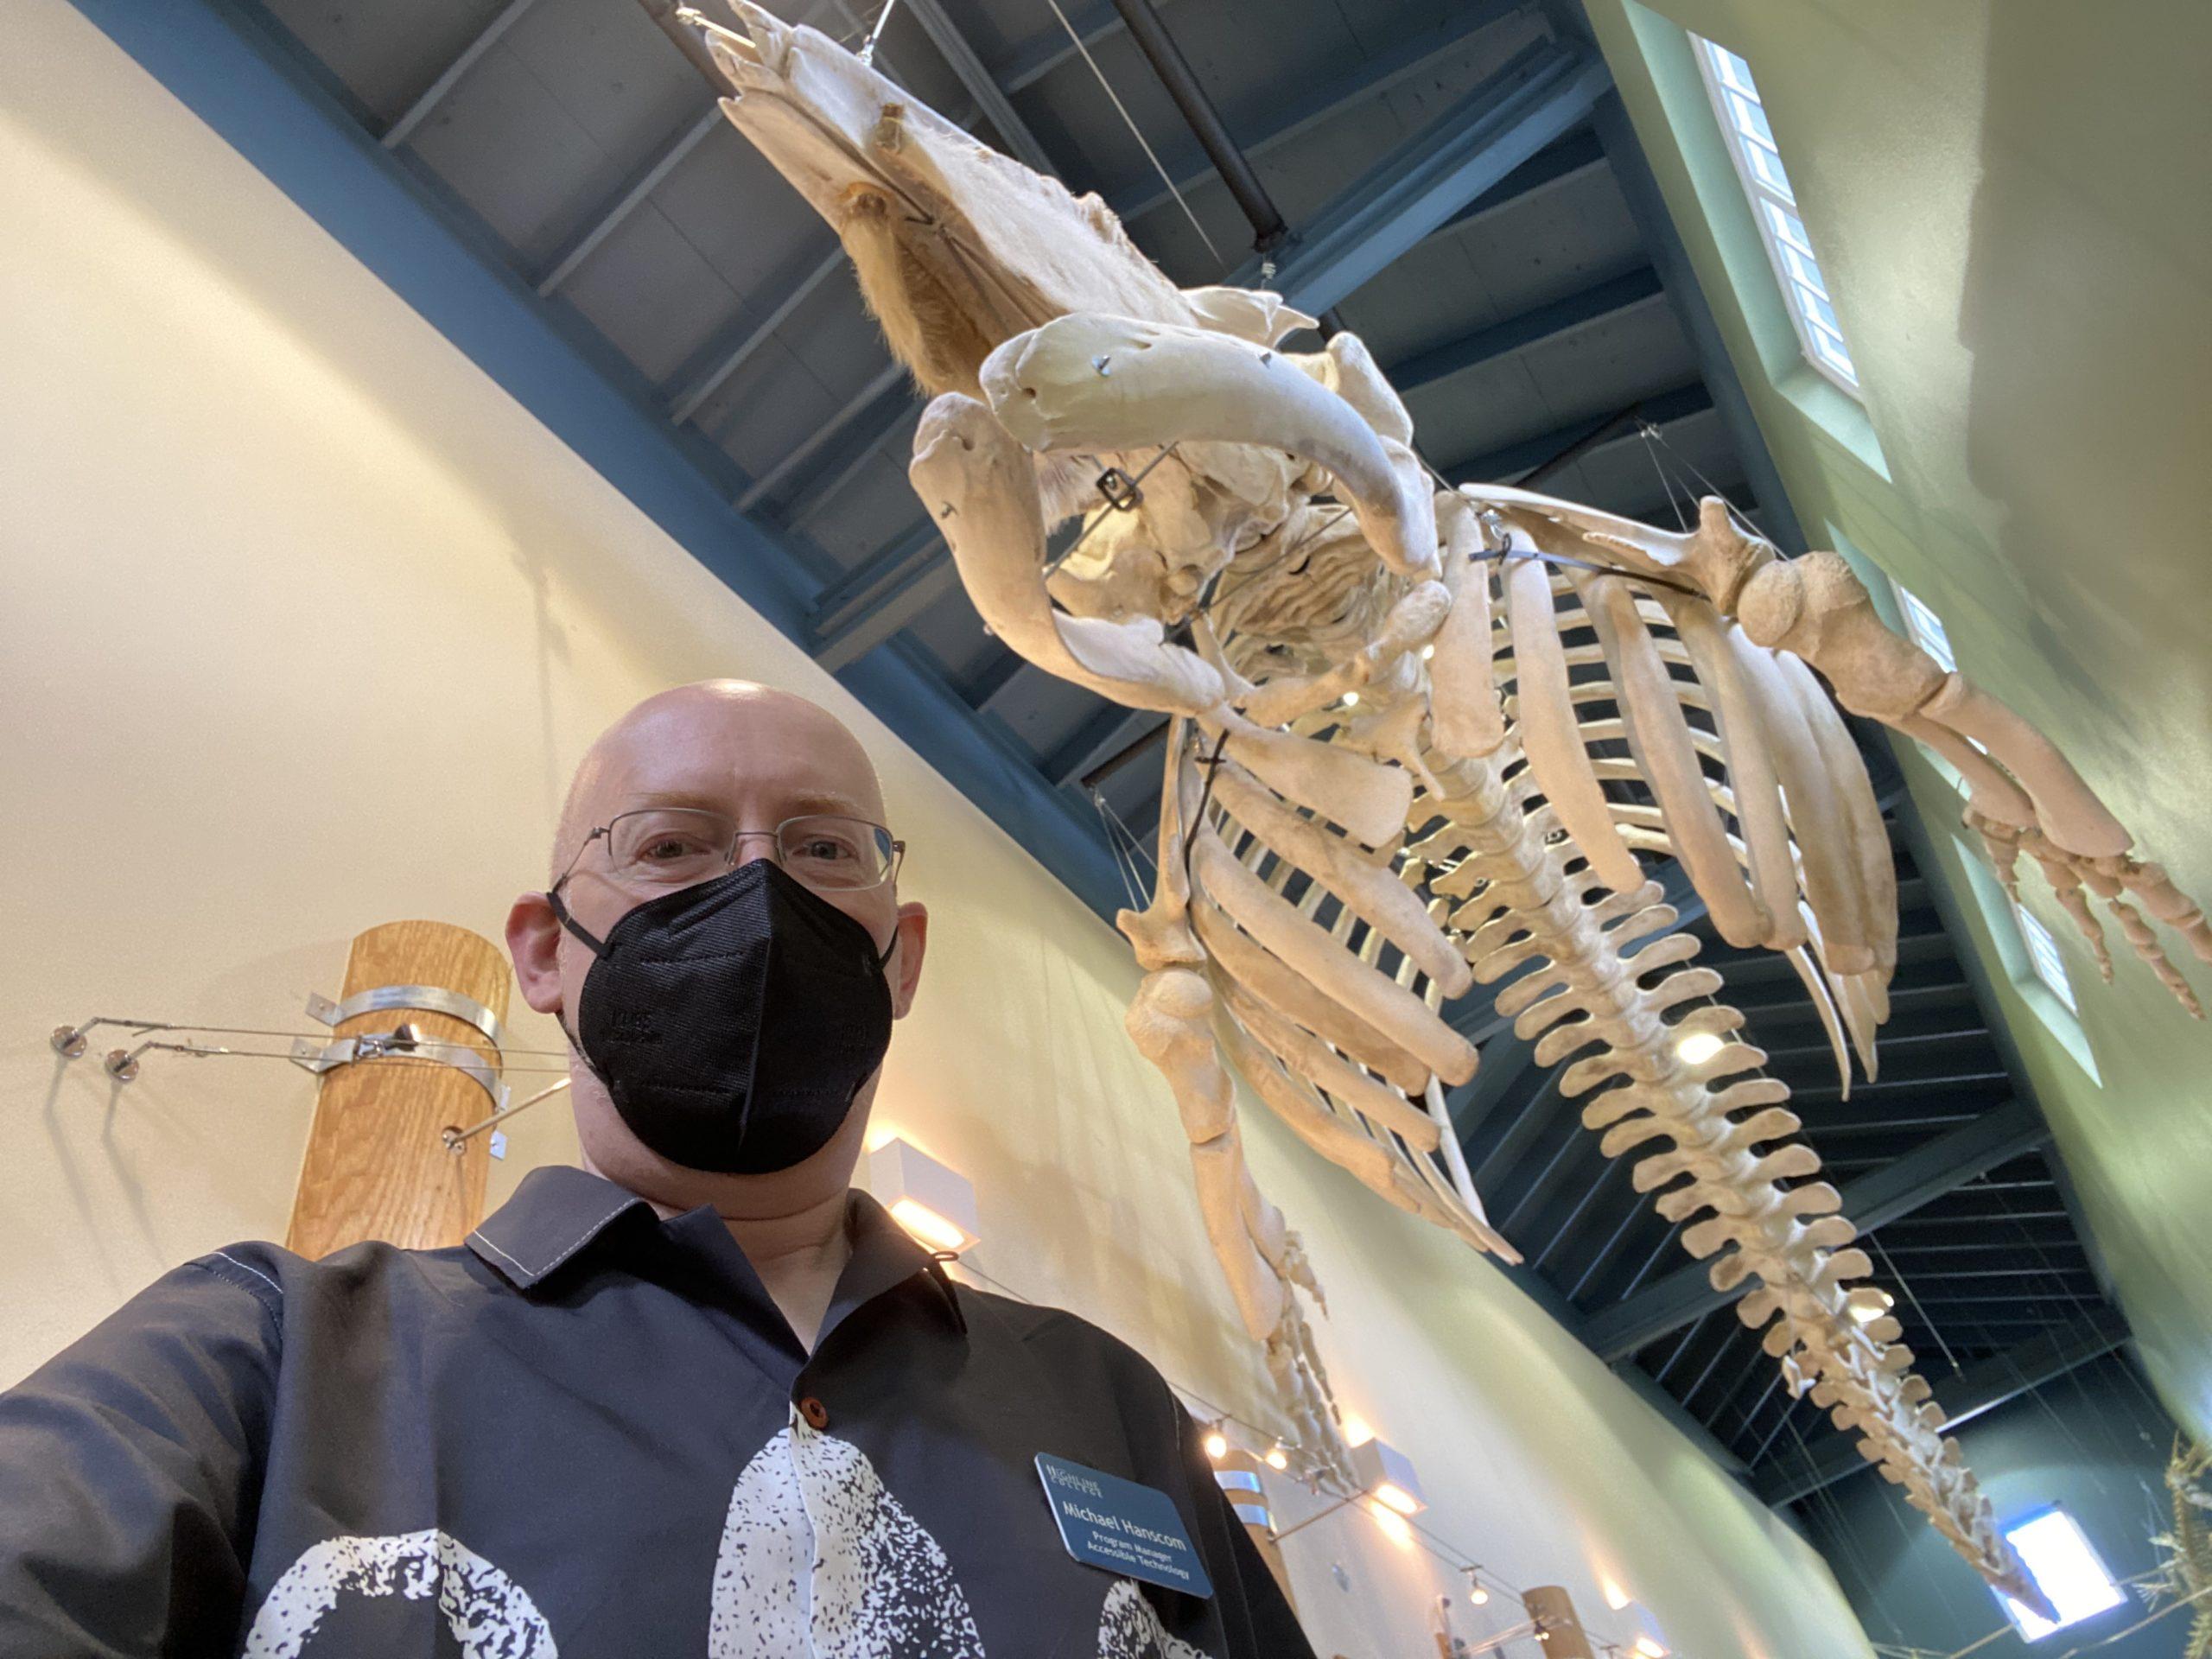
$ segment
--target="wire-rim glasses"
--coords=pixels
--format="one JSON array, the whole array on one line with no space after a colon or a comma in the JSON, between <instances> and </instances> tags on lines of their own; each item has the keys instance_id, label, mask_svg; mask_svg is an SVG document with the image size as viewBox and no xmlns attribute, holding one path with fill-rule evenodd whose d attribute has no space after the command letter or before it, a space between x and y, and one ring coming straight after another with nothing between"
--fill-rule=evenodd
<instances>
[{"instance_id":1,"label":"wire-rim glasses","mask_svg":"<svg viewBox=\"0 0 2212 1659\"><path fill-rule=\"evenodd\" d=\"M653 808L629 810L594 829L554 887L562 887L597 846L609 876L624 887L668 891L713 879L736 867L741 844L748 837L772 837L776 861L785 873L817 892L847 892L869 889L895 880L906 848L886 827L861 818L836 814L804 814L784 819L771 830L744 830L729 816L707 809Z\"/></svg>"}]
</instances>

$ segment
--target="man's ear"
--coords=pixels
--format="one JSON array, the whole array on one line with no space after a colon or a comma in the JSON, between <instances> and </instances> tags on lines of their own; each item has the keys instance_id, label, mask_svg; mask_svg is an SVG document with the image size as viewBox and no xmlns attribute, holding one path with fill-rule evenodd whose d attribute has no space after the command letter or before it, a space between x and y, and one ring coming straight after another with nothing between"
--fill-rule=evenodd
<instances>
[{"instance_id":1,"label":"man's ear","mask_svg":"<svg viewBox=\"0 0 2212 1659\"><path fill-rule=\"evenodd\" d=\"M892 965L893 1018L904 1018L912 1005L922 969L928 932L928 913L925 906L917 900L899 904L896 938L897 947Z\"/></svg>"},{"instance_id":2,"label":"man's ear","mask_svg":"<svg viewBox=\"0 0 2212 1659\"><path fill-rule=\"evenodd\" d=\"M557 958L562 927L545 893L534 892L520 894L512 906L505 926L505 937L518 986L528 1007L542 1014L559 1014L563 1004Z\"/></svg>"}]
</instances>

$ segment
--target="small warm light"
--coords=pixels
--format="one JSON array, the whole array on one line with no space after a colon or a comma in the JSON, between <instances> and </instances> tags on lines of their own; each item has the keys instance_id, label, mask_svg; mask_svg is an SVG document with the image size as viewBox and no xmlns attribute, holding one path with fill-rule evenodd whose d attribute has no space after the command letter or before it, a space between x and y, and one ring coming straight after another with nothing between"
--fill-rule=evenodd
<instances>
[{"instance_id":1,"label":"small warm light","mask_svg":"<svg viewBox=\"0 0 2212 1659\"><path fill-rule=\"evenodd\" d=\"M1278 1441L1265 1455L1265 1460L1269 1466L1279 1471L1287 1470L1289 1461L1287 1450L1281 1442Z\"/></svg>"},{"instance_id":2,"label":"small warm light","mask_svg":"<svg viewBox=\"0 0 2212 1659\"><path fill-rule=\"evenodd\" d=\"M1639 1635L1632 1645L1632 1652L1641 1659L1667 1659L1668 1650L1654 1638L1647 1635Z\"/></svg>"},{"instance_id":3,"label":"small warm light","mask_svg":"<svg viewBox=\"0 0 2212 1659\"><path fill-rule=\"evenodd\" d=\"M1413 1529L1403 1516L1376 1498L1365 1499L1365 1507L1380 1530L1402 1549L1412 1548L1414 1541Z\"/></svg>"},{"instance_id":4,"label":"small warm light","mask_svg":"<svg viewBox=\"0 0 2212 1659\"><path fill-rule=\"evenodd\" d=\"M1478 1606L1486 1605L1491 1599L1490 1593L1486 1587L1478 1582L1471 1586L1469 1592L1469 1599L1471 1605Z\"/></svg>"},{"instance_id":5,"label":"small warm light","mask_svg":"<svg viewBox=\"0 0 2212 1659\"><path fill-rule=\"evenodd\" d=\"M1894 1306L1894 1299L1889 1293L1874 1287L1864 1286L1853 1289L1847 1297L1847 1309L1852 1319L1861 1325L1869 1325L1888 1313Z\"/></svg>"},{"instance_id":6,"label":"small warm light","mask_svg":"<svg viewBox=\"0 0 2212 1659\"><path fill-rule=\"evenodd\" d=\"M1392 1482L1386 1481L1375 1489L1373 1495L1376 1500L1403 1516L1411 1516L1418 1512L1423 1506L1419 1500Z\"/></svg>"},{"instance_id":7,"label":"small warm light","mask_svg":"<svg viewBox=\"0 0 2212 1659\"><path fill-rule=\"evenodd\" d=\"M1422 660L1430 660L1434 657L1435 648L1433 643L1423 645L1420 654Z\"/></svg>"},{"instance_id":8,"label":"small warm light","mask_svg":"<svg viewBox=\"0 0 2212 1659\"><path fill-rule=\"evenodd\" d=\"M970 1242L959 1227L916 1199L901 1197L890 1205L888 1212L899 1226L920 1242L937 1249L957 1253Z\"/></svg>"},{"instance_id":9,"label":"small warm light","mask_svg":"<svg viewBox=\"0 0 2212 1659\"><path fill-rule=\"evenodd\" d=\"M1600 1584L1601 1594L1608 1607L1617 1611L1624 1610L1630 1605L1631 1598L1618 1584L1608 1578L1601 1578Z\"/></svg>"},{"instance_id":10,"label":"small warm light","mask_svg":"<svg viewBox=\"0 0 2212 1659\"><path fill-rule=\"evenodd\" d=\"M1204 1440L1204 1448L1210 1459L1217 1460L1225 1456L1229 1449L1229 1440L1219 1429L1208 1432Z\"/></svg>"},{"instance_id":11,"label":"small warm light","mask_svg":"<svg viewBox=\"0 0 2212 1659\"><path fill-rule=\"evenodd\" d=\"M1677 1045L1678 1054L1684 1062L1693 1065L1702 1063L1718 1054L1725 1046L1722 1039L1715 1033L1700 1031L1684 1036Z\"/></svg>"},{"instance_id":12,"label":"small warm light","mask_svg":"<svg viewBox=\"0 0 2212 1659\"><path fill-rule=\"evenodd\" d=\"M1342 701L1344 707L1349 708L1357 707L1360 700L1358 693L1355 691L1348 691L1344 696Z\"/></svg>"},{"instance_id":13,"label":"small warm light","mask_svg":"<svg viewBox=\"0 0 2212 1659\"><path fill-rule=\"evenodd\" d=\"M1347 1446L1356 1448L1375 1439L1375 1431L1365 1420L1355 1413L1346 1413L1342 1419L1342 1428Z\"/></svg>"},{"instance_id":14,"label":"small warm light","mask_svg":"<svg viewBox=\"0 0 2212 1659\"><path fill-rule=\"evenodd\" d=\"M979 1240L974 1187L963 1176L926 1155L904 1139L893 1137L869 1151L868 1160L868 1189L899 1225L925 1247L956 1255L974 1245Z\"/></svg>"}]
</instances>

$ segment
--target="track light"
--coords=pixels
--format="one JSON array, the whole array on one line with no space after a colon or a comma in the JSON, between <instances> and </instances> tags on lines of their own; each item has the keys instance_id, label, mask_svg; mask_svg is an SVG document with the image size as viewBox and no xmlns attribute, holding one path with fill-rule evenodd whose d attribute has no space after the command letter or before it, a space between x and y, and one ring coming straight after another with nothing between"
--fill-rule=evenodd
<instances>
[{"instance_id":1,"label":"track light","mask_svg":"<svg viewBox=\"0 0 2212 1659\"><path fill-rule=\"evenodd\" d=\"M1203 1443L1204 1448L1210 1459L1217 1461L1228 1452L1230 1444L1220 1427L1217 1425L1205 1434Z\"/></svg>"},{"instance_id":2,"label":"track light","mask_svg":"<svg viewBox=\"0 0 2212 1659\"><path fill-rule=\"evenodd\" d=\"M1266 1454L1264 1459L1269 1466L1278 1471L1287 1470L1289 1461L1287 1449L1283 1442L1277 1440Z\"/></svg>"}]
</instances>

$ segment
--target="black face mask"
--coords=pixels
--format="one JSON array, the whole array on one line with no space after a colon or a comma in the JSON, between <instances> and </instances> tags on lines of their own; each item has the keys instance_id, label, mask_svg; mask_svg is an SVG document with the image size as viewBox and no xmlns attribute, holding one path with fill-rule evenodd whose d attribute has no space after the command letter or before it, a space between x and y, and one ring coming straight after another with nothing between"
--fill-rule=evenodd
<instances>
[{"instance_id":1,"label":"black face mask","mask_svg":"<svg viewBox=\"0 0 2212 1659\"><path fill-rule=\"evenodd\" d=\"M685 1167L720 1173L768 1173L789 1167L822 1148L842 1124L859 1088L877 1071L889 1046L893 999L883 972L891 951L878 953L868 929L766 859L758 859L714 880L651 899L623 915L602 943L575 923L557 893L548 895L558 920L596 956L585 978L573 1038L628 1128L652 1150Z\"/></svg>"}]
</instances>

